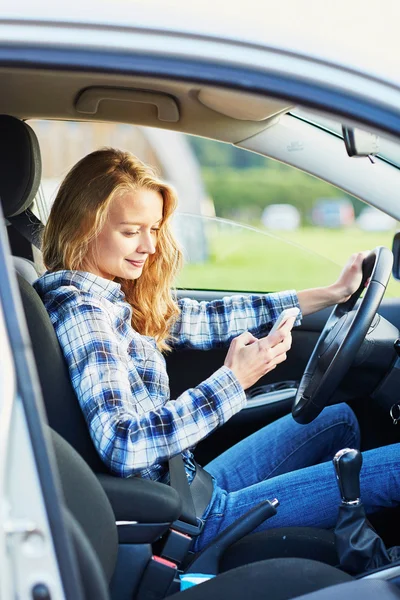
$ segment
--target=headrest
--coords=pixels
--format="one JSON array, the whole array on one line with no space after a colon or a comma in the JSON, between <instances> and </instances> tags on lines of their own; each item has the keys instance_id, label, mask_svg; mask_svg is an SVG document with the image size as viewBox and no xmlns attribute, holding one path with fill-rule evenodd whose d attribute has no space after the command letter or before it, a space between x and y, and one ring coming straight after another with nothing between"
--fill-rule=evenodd
<instances>
[{"instance_id":1,"label":"headrest","mask_svg":"<svg viewBox=\"0 0 400 600\"><path fill-rule=\"evenodd\" d=\"M35 133L26 123L14 117L7 115L0 115L0 198L5 218L12 217L20 214L30 207L35 197L40 184L41 176L41 161L39 144Z\"/></svg>"}]
</instances>

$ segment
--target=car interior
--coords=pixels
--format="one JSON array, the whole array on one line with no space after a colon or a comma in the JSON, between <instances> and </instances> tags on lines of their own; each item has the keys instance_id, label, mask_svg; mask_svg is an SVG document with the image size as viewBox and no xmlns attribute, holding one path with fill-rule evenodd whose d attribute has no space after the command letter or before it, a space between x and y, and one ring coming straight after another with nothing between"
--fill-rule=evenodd
<instances>
[{"instance_id":1,"label":"car interior","mask_svg":"<svg viewBox=\"0 0 400 600\"><path fill-rule=\"evenodd\" d=\"M99 121L132 123L209 137L267 154L270 137L270 156L287 162L285 134L277 145L271 142L293 123L291 103L242 92L160 79L67 72L30 69L0 69L0 151L0 198L16 277L41 388L46 417L44 427L55 458L64 497L63 514L78 560L80 577L87 598L155 599L186 594L187 598L262 597L261 590L268 590L268 598L276 600L297 597L319 591L318 598L337 597L336 585L349 584L349 597L358 591L366 598L375 597L385 588L382 579L356 579L339 568L333 531L311 528L287 528L252 534L258 524L277 510L267 501L246 515L197 555L189 550L197 527L183 518L182 494L173 487L136 478L119 479L111 475L97 454L73 390L64 358L48 314L32 285L38 274L36 258L40 249L40 235L43 225L32 210L41 180L41 154L36 135L25 121L31 119ZM397 352L392 342L400 336L400 299L380 302L379 317L366 327L368 349L347 375L347 365L334 401L348 401L358 418L363 435L363 450L397 441L397 432L389 413L398 381ZM286 362L249 391L249 408L232 418L229 423L198 446L195 460L204 464L243 438L290 411L294 396L292 383L300 381L330 313L323 311L305 318L293 335L293 347ZM225 349L202 352L191 350L169 354L167 361L173 398L206 378L224 362ZM307 162L307 155L290 157L290 162L354 193L351 177L346 180L347 164L340 174L329 164ZM371 520L387 546L399 543L394 521L398 516L397 508L374 515ZM205 572L217 577L180 593L179 574ZM205 300L223 296L221 291L181 290L179 294ZM366 173L364 180L366 201L376 201ZM331 142L334 151L344 143L333 135ZM363 175L365 164L355 167ZM303 129L304 123L296 120L295 126ZM396 582L396 570L389 579Z\"/></svg>"}]
</instances>

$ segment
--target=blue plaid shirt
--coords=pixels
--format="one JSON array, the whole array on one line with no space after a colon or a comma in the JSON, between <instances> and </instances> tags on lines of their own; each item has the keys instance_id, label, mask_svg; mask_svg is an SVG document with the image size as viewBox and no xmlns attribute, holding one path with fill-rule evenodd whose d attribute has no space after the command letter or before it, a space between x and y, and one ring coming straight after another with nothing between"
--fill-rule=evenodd
<instances>
[{"instance_id":1,"label":"blue plaid shirt","mask_svg":"<svg viewBox=\"0 0 400 600\"><path fill-rule=\"evenodd\" d=\"M224 365L210 377L174 400L170 399L166 363L153 338L138 334L131 326L131 307L125 300L119 284L86 272L66 270L44 274L33 285L41 297L49 314L68 365L72 383L95 445L102 459L113 473L122 477L136 476L166 482L168 478L167 460L177 454L182 452L189 481L193 478L195 467L190 449L245 406L246 398L244 391L232 371ZM257 336L266 334L282 309L299 305L296 292L290 291L265 295L232 296L210 302L200 302L187 298L179 300L180 316L171 331L174 347L204 350L228 345L233 338L247 329Z\"/></svg>"}]
</instances>

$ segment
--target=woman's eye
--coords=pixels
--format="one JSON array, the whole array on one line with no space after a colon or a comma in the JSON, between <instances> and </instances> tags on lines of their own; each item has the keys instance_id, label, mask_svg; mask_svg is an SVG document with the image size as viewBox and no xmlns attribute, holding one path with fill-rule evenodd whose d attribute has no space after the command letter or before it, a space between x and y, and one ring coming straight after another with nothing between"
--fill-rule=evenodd
<instances>
[{"instance_id":1,"label":"woman's eye","mask_svg":"<svg viewBox=\"0 0 400 600\"><path fill-rule=\"evenodd\" d=\"M123 232L124 235L128 237L130 237L138 234L140 232L136 231L134 232Z\"/></svg>"},{"instance_id":2,"label":"woman's eye","mask_svg":"<svg viewBox=\"0 0 400 600\"><path fill-rule=\"evenodd\" d=\"M152 233L156 234L158 233L160 229L158 228L152 228Z\"/></svg>"}]
</instances>

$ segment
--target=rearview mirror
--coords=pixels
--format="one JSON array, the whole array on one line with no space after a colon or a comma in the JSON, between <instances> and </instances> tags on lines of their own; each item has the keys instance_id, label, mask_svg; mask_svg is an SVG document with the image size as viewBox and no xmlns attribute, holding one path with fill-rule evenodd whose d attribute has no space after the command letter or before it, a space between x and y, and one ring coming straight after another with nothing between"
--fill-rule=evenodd
<instances>
[{"instance_id":1,"label":"rearview mirror","mask_svg":"<svg viewBox=\"0 0 400 600\"><path fill-rule=\"evenodd\" d=\"M350 157L355 156L360 156L364 157L373 155L378 153L380 149L380 138L375 134L365 131L361 129L342 126L343 137L347 153Z\"/></svg>"}]
</instances>

